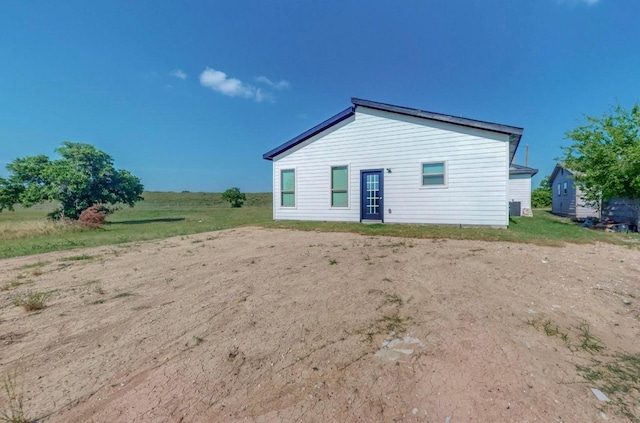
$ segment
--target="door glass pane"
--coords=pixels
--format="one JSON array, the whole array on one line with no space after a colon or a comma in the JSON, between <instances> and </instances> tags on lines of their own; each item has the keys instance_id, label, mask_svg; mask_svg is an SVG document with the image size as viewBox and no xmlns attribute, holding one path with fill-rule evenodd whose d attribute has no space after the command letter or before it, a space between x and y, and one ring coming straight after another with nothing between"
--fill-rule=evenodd
<instances>
[{"instance_id":1,"label":"door glass pane","mask_svg":"<svg viewBox=\"0 0 640 423\"><path fill-rule=\"evenodd\" d=\"M366 180L366 208L367 214L374 215L378 213L379 203L379 175L375 174L368 174Z\"/></svg>"}]
</instances>

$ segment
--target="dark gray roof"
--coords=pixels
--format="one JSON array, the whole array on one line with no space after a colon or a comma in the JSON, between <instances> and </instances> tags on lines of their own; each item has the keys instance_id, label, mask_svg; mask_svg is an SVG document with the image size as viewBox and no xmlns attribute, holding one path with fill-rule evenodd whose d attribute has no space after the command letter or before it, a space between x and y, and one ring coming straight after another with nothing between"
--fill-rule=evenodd
<instances>
[{"instance_id":1,"label":"dark gray roof","mask_svg":"<svg viewBox=\"0 0 640 423\"><path fill-rule=\"evenodd\" d=\"M432 120L505 134L509 135L510 147L510 160L512 160L523 133L523 129L516 127L500 124L470 119L466 118L420 110L355 98L350 99L354 106L347 109L305 132L270 151L263 155L263 159L272 160L276 156L302 142L353 115L358 107L363 107Z\"/></svg>"},{"instance_id":2,"label":"dark gray roof","mask_svg":"<svg viewBox=\"0 0 640 423\"><path fill-rule=\"evenodd\" d=\"M529 167L516 164L511 164L510 166L509 173L512 174L528 174L532 176L533 176L538 173L538 169L530 168Z\"/></svg>"}]
</instances>

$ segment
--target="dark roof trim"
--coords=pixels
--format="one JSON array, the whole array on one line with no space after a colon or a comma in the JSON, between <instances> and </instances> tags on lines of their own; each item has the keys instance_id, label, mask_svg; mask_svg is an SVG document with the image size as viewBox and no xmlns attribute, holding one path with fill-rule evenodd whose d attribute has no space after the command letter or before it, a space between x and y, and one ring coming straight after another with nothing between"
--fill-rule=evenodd
<instances>
[{"instance_id":1,"label":"dark roof trim","mask_svg":"<svg viewBox=\"0 0 640 423\"><path fill-rule=\"evenodd\" d=\"M354 115L355 111L355 107L350 107L335 115L301 134L281 145L263 155L263 159L269 160L273 160L274 157L314 136L334 125Z\"/></svg>"},{"instance_id":2,"label":"dark roof trim","mask_svg":"<svg viewBox=\"0 0 640 423\"><path fill-rule=\"evenodd\" d=\"M511 164L509 171L510 175L517 174L528 174L532 176L532 177L536 174L538 173L538 169L530 168L529 167L516 164Z\"/></svg>"},{"instance_id":3,"label":"dark roof trim","mask_svg":"<svg viewBox=\"0 0 640 423\"><path fill-rule=\"evenodd\" d=\"M402 114L444 122L496 132L512 135L522 135L524 129L516 127L493 123L454 116L398 106L366 100L355 98L350 99L354 105Z\"/></svg>"},{"instance_id":4,"label":"dark roof trim","mask_svg":"<svg viewBox=\"0 0 640 423\"><path fill-rule=\"evenodd\" d=\"M363 107L432 120L505 134L509 135L510 151L510 162L514 157L524 129L517 127L459 117L403 107L356 98L352 98L353 107L350 107L303 133L270 151L262 155L265 160L273 160L276 156L297 145L338 123L354 115L357 107Z\"/></svg>"}]
</instances>

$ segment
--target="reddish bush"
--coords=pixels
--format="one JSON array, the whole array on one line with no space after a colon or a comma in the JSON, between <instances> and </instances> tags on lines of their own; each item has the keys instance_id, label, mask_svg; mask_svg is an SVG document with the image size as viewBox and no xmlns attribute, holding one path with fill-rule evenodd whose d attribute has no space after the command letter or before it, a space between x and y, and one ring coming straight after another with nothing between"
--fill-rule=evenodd
<instances>
[{"instance_id":1,"label":"reddish bush","mask_svg":"<svg viewBox=\"0 0 640 423\"><path fill-rule=\"evenodd\" d=\"M80 213L78 221L83 225L95 228L102 226L106 217L108 213L108 209L100 205L93 205Z\"/></svg>"}]
</instances>

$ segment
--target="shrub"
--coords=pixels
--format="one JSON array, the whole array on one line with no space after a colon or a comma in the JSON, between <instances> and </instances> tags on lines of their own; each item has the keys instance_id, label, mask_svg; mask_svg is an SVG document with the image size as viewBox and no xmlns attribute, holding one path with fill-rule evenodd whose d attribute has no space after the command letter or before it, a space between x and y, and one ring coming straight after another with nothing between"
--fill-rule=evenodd
<instances>
[{"instance_id":1,"label":"shrub","mask_svg":"<svg viewBox=\"0 0 640 423\"><path fill-rule=\"evenodd\" d=\"M79 221L82 225L96 228L102 226L106 217L109 212L107 208L101 205L93 205L80 213L79 217Z\"/></svg>"},{"instance_id":2,"label":"shrub","mask_svg":"<svg viewBox=\"0 0 640 423\"><path fill-rule=\"evenodd\" d=\"M236 187L228 189L222 194L222 200L230 203L232 208L240 208L243 204L246 199L246 195L240 191L240 189Z\"/></svg>"},{"instance_id":3,"label":"shrub","mask_svg":"<svg viewBox=\"0 0 640 423\"><path fill-rule=\"evenodd\" d=\"M46 308L46 303L47 299L51 296L51 292L28 292L22 295L14 297L13 300L14 305L22 307L28 312L40 310Z\"/></svg>"}]
</instances>

